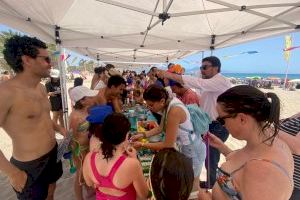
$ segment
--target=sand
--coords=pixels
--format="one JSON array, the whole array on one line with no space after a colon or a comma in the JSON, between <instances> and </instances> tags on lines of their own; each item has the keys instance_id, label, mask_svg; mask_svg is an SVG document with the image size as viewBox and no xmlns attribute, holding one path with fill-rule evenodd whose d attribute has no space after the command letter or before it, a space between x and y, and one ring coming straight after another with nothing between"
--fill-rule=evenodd
<instances>
[{"instance_id":1,"label":"sand","mask_svg":"<svg viewBox=\"0 0 300 200\"><path fill-rule=\"evenodd\" d=\"M300 111L300 105L299 101L300 97L300 91L286 91L280 88L275 87L274 89L270 90L262 90L265 92L272 92L276 93L279 97L281 101L281 107L282 105L281 114L281 118L288 117ZM75 199L73 187L74 175L69 173L68 161L63 161L64 169L64 173L62 177L58 180L57 184L57 188L55 194L55 199L60 200L71 200ZM15 200L16 198L15 194L6 178L0 172L0 200ZM8 159L11 157L12 147L10 138L7 135L1 128L0 130L0 149ZM238 149L242 147L245 143L237 140L231 137L225 142L233 149ZM89 87L91 81L85 81L85 85ZM206 176L204 170L201 175L202 179ZM72 83L67 83L68 87L72 87ZM225 161L222 157L220 162Z\"/></svg>"}]
</instances>

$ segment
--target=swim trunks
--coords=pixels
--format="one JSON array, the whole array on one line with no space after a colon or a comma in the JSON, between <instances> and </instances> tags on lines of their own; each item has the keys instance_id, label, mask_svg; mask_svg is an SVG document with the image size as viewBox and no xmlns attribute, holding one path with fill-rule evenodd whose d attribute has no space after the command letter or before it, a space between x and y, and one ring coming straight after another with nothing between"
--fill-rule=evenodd
<instances>
[{"instance_id":1,"label":"swim trunks","mask_svg":"<svg viewBox=\"0 0 300 200\"><path fill-rule=\"evenodd\" d=\"M27 174L27 180L25 184L24 189L20 192L15 191L17 194L17 198L23 200L27 199L34 200L42 200L47 198L49 185L56 182L62 175L63 171L62 170L62 161L57 162L57 143L54 148L49 152L41 157L31 161L22 162L15 159L11 156L10 162L21 170L25 171Z\"/></svg>"}]
</instances>

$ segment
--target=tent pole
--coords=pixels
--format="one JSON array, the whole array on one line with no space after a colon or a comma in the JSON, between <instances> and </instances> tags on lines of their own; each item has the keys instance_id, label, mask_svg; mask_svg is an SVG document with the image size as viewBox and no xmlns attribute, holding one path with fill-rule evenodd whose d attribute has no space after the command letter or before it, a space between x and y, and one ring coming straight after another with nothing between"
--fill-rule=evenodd
<instances>
[{"instance_id":1,"label":"tent pole","mask_svg":"<svg viewBox=\"0 0 300 200\"><path fill-rule=\"evenodd\" d=\"M211 44L210 48L211 52L211 57L213 55L213 51L215 48L214 44L215 46L215 41L216 35L211 35Z\"/></svg>"},{"instance_id":2,"label":"tent pole","mask_svg":"<svg viewBox=\"0 0 300 200\"><path fill-rule=\"evenodd\" d=\"M68 107L66 81L66 71L64 63L63 64L65 57L64 59L64 54L62 54L62 50L60 37L59 32L60 28L59 26L55 26L55 36L56 48L59 53L58 61L58 65L60 73L60 79L61 91L62 101L63 113L64 127L68 130L69 130L68 115Z\"/></svg>"},{"instance_id":3,"label":"tent pole","mask_svg":"<svg viewBox=\"0 0 300 200\"><path fill-rule=\"evenodd\" d=\"M98 53L97 54L97 66L100 67L100 57Z\"/></svg>"},{"instance_id":4,"label":"tent pole","mask_svg":"<svg viewBox=\"0 0 300 200\"><path fill-rule=\"evenodd\" d=\"M287 90L287 80L288 76L289 64L290 63L288 59L287 64L285 75L284 84L284 89Z\"/></svg>"}]
</instances>

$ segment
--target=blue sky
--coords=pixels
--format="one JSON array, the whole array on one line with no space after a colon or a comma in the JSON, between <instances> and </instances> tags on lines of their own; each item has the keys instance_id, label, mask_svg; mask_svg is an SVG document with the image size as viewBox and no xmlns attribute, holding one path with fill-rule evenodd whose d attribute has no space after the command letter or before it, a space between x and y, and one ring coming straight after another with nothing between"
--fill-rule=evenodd
<instances>
[{"instance_id":1,"label":"blue sky","mask_svg":"<svg viewBox=\"0 0 300 200\"><path fill-rule=\"evenodd\" d=\"M240 72L243 73L285 73L286 68L287 64L283 56L283 50L285 43L285 35L264 39L262 39L242 44L215 50L213 54L221 59L223 72L234 73ZM289 73L300 74L300 48L291 51ZM192 63L196 68L195 62L201 60L203 54L201 54L191 56L186 59L189 63L184 61L178 62L184 66ZM292 37L292 46L300 46L300 32L290 34ZM256 51L259 53L253 54L239 54L248 51ZM204 52L204 56L210 56L210 52ZM227 59L226 56L233 56Z\"/></svg>"},{"instance_id":2,"label":"blue sky","mask_svg":"<svg viewBox=\"0 0 300 200\"><path fill-rule=\"evenodd\" d=\"M222 72L233 73L279 73L284 74L286 69L287 64L283 56L283 50L285 43L284 35L265 39L258 40L230 47L215 50L213 54L221 59L222 65ZM300 74L300 48L291 51L289 74ZM197 63L202 60L202 54L197 54L188 57L180 61L175 62L183 65L187 69L198 67L201 64ZM291 33L292 37L292 46L300 46L300 32L296 33ZM10 28L4 25L0 24L0 31L5 31L12 28ZM246 52L249 51L256 51L259 53L253 54L241 54L242 52ZM204 56L209 56L211 51L206 51L208 52L204 52ZM87 59L84 55L82 58Z\"/></svg>"}]
</instances>

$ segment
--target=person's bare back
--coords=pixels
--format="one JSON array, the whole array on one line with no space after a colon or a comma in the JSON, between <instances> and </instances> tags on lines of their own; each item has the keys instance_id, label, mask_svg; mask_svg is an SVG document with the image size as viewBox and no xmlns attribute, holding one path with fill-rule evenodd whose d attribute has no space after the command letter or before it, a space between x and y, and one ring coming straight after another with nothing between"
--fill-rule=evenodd
<instances>
[{"instance_id":1,"label":"person's bare back","mask_svg":"<svg viewBox=\"0 0 300 200\"><path fill-rule=\"evenodd\" d=\"M50 151L55 145L56 141L52 122L50 116L50 105L43 87L40 83L34 88L29 88L17 79L14 78L0 85L0 91L1 95L0 97L1 121L1 125L8 135L11 137L13 145L13 157L21 161L27 161L36 159Z\"/></svg>"}]
</instances>

